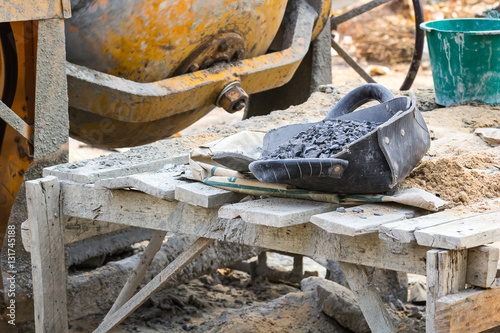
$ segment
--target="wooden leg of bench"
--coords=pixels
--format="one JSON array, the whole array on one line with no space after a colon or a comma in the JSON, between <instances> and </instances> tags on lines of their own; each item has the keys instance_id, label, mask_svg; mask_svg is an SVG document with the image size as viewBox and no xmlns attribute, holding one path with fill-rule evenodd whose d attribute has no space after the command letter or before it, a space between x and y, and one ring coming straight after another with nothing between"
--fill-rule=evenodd
<instances>
[{"instance_id":1,"label":"wooden leg of bench","mask_svg":"<svg viewBox=\"0 0 500 333\"><path fill-rule=\"evenodd\" d=\"M465 289L467 266L467 249L461 250L431 250L427 252L427 289L426 312L426 332L430 333L439 332L436 322L436 304L437 300L446 295L456 293L461 290Z\"/></svg>"},{"instance_id":2,"label":"wooden leg of bench","mask_svg":"<svg viewBox=\"0 0 500 333\"><path fill-rule=\"evenodd\" d=\"M31 239L31 253L36 332L68 332L66 300L66 278L67 274L65 262L63 235L60 212L60 186L57 178L50 176L45 178L26 182L27 206L29 218Z\"/></svg>"},{"instance_id":3,"label":"wooden leg of bench","mask_svg":"<svg viewBox=\"0 0 500 333\"><path fill-rule=\"evenodd\" d=\"M94 332L107 332L114 328L136 309L146 301L150 296L167 283L181 270L186 266L210 245L215 241L212 239L202 238L198 238L193 244L175 259L163 270L137 293L126 302L123 306L118 309L105 320L101 324Z\"/></svg>"},{"instance_id":4,"label":"wooden leg of bench","mask_svg":"<svg viewBox=\"0 0 500 333\"><path fill-rule=\"evenodd\" d=\"M389 315L379 294L372 282L372 276L368 275L368 274L363 266L344 262L338 262L341 268L351 289L356 295L361 309L372 332L388 333L397 332L389 318Z\"/></svg>"},{"instance_id":5,"label":"wooden leg of bench","mask_svg":"<svg viewBox=\"0 0 500 333\"><path fill-rule=\"evenodd\" d=\"M105 322L110 316L112 314L130 299L139 285L142 281L154 257L161 247L167 232L165 231L156 230L151 239L148 245L144 251L135 269L131 273L115 302L104 319Z\"/></svg>"}]
</instances>

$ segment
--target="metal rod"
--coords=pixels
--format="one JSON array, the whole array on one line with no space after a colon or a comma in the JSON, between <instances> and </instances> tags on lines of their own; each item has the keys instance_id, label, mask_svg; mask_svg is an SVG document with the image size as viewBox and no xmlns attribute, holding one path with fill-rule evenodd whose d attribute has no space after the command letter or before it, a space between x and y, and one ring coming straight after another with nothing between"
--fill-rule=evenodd
<instances>
[{"instance_id":1,"label":"metal rod","mask_svg":"<svg viewBox=\"0 0 500 333\"><path fill-rule=\"evenodd\" d=\"M338 54L340 56L368 83L376 83L376 81L362 68L360 64L355 61L334 39L332 36L331 41L331 45L332 47Z\"/></svg>"},{"instance_id":2,"label":"metal rod","mask_svg":"<svg viewBox=\"0 0 500 333\"><path fill-rule=\"evenodd\" d=\"M364 13L381 5L391 1L392 0L374 0L370 2L365 4L364 4L349 11L338 16L332 16L330 20L331 20L331 26L332 30L336 30L338 25Z\"/></svg>"},{"instance_id":3,"label":"metal rod","mask_svg":"<svg viewBox=\"0 0 500 333\"><path fill-rule=\"evenodd\" d=\"M400 90L409 90L414 82L420 66L423 53L423 49L424 45L425 35L424 31L420 29L420 25L424 20L424 14L422 6L420 0L413 0L413 4L415 17L415 34L416 32L414 50L410 67L407 74L405 79L400 88Z\"/></svg>"}]
</instances>

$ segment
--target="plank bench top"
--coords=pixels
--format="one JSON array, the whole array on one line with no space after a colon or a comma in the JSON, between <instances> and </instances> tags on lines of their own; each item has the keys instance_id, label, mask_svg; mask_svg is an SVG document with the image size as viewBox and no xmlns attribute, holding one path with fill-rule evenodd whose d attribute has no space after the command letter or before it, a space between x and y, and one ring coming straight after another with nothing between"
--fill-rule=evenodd
<instances>
[{"instance_id":1,"label":"plank bench top","mask_svg":"<svg viewBox=\"0 0 500 333\"><path fill-rule=\"evenodd\" d=\"M84 181L75 184L91 186L92 182L85 176L91 174L95 188L103 190L131 189L149 194L160 199L177 201L205 208L219 208L219 217L223 219L233 219L240 218L245 222L280 228L296 224L311 223L329 233L348 236L356 236L373 233L379 233L381 238L389 238L402 243L414 242L423 246L446 249L471 248L500 240L500 210L495 210L482 213L460 213L445 211L423 215L420 210L395 204L379 203L362 204L346 208L345 212L336 210L340 205L295 199L270 198L240 202L245 196L222 189L189 180L189 170L187 176L181 177L174 172L159 172L158 163L152 161L144 173L131 172L139 167L127 165L123 176L115 176L119 172L113 167L114 172L111 176L108 169L89 170L87 164L81 171L82 175L71 168L52 167L44 170L46 175L52 174L63 180L80 180L83 176ZM165 163L185 159L177 156L170 161L161 160ZM141 171L145 171L143 162Z\"/></svg>"},{"instance_id":2,"label":"plank bench top","mask_svg":"<svg viewBox=\"0 0 500 333\"><path fill-rule=\"evenodd\" d=\"M427 311L429 332L450 332L448 316L456 316L455 304L473 302L483 305L486 296L496 299L500 298L498 272L499 248L485 245L500 240L500 213L498 209L482 212L457 213L453 211L425 213L418 209L396 204L378 203L344 205L295 199L249 197L190 180L189 173L180 175L148 168L133 173L134 167L128 167L122 176L116 168L112 173L95 173L85 170L86 174L92 174L92 181L73 172L69 175L62 174L60 168L51 176L52 170L46 170L46 178L28 182L27 187L32 192L51 197L54 211L61 211L61 216L42 213L39 218L50 216L61 220L61 245L80 240L81 225L95 222L122 227L142 227L164 232L168 231L196 236L207 245L215 240L244 244L323 259L337 260L350 280L359 291L371 295L369 301L363 300L361 306L371 325L377 326L385 310L375 291L371 290L363 266L371 266L428 276L428 292L429 302ZM32 240L35 256L44 247L34 241L42 229L35 229L32 236L28 221L23 224L23 239ZM458 294L448 300L445 296L465 289L465 284L488 289L484 294L472 293L467 289L467 295ZM59 188L52 197L40 190L43 183ZM85 228L87 237L100 234L102 229ZM385 323L380 331L393 332L391 325ZM476 327L492 327L495 323ZM59 258L58 266L65 266ZM63 256L62 245L58 252ZM45 295L42 288L38 295ZM113 226L103 230L115 230ZM444 312L445 320L440 319Z\"/></svg>"}]
</instances>

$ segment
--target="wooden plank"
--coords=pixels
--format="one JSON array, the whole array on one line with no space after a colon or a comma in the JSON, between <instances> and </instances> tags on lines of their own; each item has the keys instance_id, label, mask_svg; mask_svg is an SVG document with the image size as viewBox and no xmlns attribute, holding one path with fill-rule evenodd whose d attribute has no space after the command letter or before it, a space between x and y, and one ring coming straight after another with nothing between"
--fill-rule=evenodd
<instances>
[{"instance_id":1,"label":"wooden plank","mask_svg":"<svg viewBox=\"0 0 500 333\"><path fill-rule=\"evenodd\" d=\"M176 186L187 184L190 183L164 173L144 173L142 174L138 174L120 177L104 179L100 180L95 183L96 188L115 189L128 189L132 188L139 191L146 193L165 200L175 200L175 192Z\"/></svg>"},{"instance_id":2,"label":"wooden plank","mask_svg":"<svg viewBox=\"0 0 500 333\"><path fill-rule=\"evenodd\" d=\"M170 164L181 166L189 163L189 154L192 149L201 145L222 138L219 134L208 135L202 132L201 134L159 141L145 146L136 147L121 153L112 154L88 160L75 162L44 168L43 173L44 176L51 175L57 176L59 180L68 180L77 182L90 184L102 179L112 178L149 172L155 172Z\"/></svg>"},{"instance_id":3,"label":"wooden plank","mask_svg":"<svg viewBox=\"0 0 500 333\"><path fill-rule=\"evenodd\" d=\"M63 236L59 203L60 195L60 188L58 180L54 177L45 178L26 182L27 205L30 227L32 249L31 253L36 332L67 332L68 328L67 321L66 298L66 269L64 253Z\"/></svg>"},{"instance_id":4,"label":"wooden plank","mask_svg":"<svg viewBox=\"0 0 500 333\"><path fill-rule=\"evenodd\" d=\"M353 237L328 233L310 223L278 228L248 223L240 219L223 219L218 217L218 208L207 209L183 203L167 201L137 191L122 191L96 190L94 186L68 182L61 182L64 198L62 202L64 214L70 217L92 219L126 225L175 232L242 244L256 246L318 258L337 260L424 275L426 271L426 252L430 249L414 243L401 243L397 251L390 248L390 243L381 239L375 234L369 234Z\"/></svg>"},{"instance_id":5,"label":"wooden plank","mask_svg":"<svg viewBox=\"0 0 500 333\"><path fill-rule=\"evenodd\" d=\"M500 240L500 212L490 212L448 223L420 230L415 231L415 237L418 243L425 246L436 247L447 249L470 248Z\"/></svg>"},{"instance_id":6,"label":"wooden plank","mask_svg":"<svg viewBox=\"0 0 500 333\"><path fill-rule=\"evenodd\" d=\"M380 237L387 236L398 241L408 243L416 240L414 233L416 231L427 228L432 227L450 222L460 220L466 217L478 216L480 213L471 213L458 216L456 212L445 211L418 217L403 221L388 223L380 226L379 231L382 235Z\"/></svg>"},{"instance_id":7,"label":"wooden plank","mask_svg":"<svg viewBox=\"0 0 500 333\"><path fill-rule=\"evenodd\" d=\"M497 269L499 262L499 250L497 247L487 246L482 246L477 248L469 249L468 253L467 268L467 283L478 287L489 288L496 286L496 279Z\"/></svg>"},{"instance_id":8,"label":"wooden plank","mask_svg":"<svg viewBox=\"0 0 500 333\"><path fill-rule=\"evenodd\" d=\"M363 266L342 262L338 262L341 268L351 289L356 296L361 309L372 332L378 332L382 333L386 332L391 333L397 332L390 319L389 315L379 294L372 282L373 277L368 275L365 268Z\"/></svg>"},{"instance_id":9,"label":"wooden plank","mask_svg":"<svg viewBox=\"0 0 500 333\"><path fill-rule=\"evenodd\" d=\"M0 118L4 121L27 140L31 142L31 134L33 131L31 127L20 117L13 111L8 107L0 100Z\"/></svg>"},{"instance_id":10,"label":"wooden plank","mask_svg":"<svg viewBox=\"0 0 500 333\"><path fill-rule=\"evenodd\" d=\"M139 260L135 269L131 273L120 293L113 305L103 320L106 321L110 318L110 316L123 306L133 295L139 285L142 281L154 257L161 247L167 233L166 231L157 231L153 235L148 245L142 254L140 260Z\"/></svg>"},{"instance_id":11,"label":"wooden plank","mask_svg":"<svg viewBox=\"0 0 500 333\"><path fill-rule=\"evenodd\" d=\"M445 296L437 300L436 305L436 323L435 332L449 332L453 333L466 332L481 332L500 325L500 288L495 288L486 290L468 289L456 294Z\"/></svg>"},{"instance_id":12,"label":"wooden plank","mask_svg":"<svg viewBox=\"0 0 500 333\"><path fill-rule=\"evenodd\" d=\"M62 217L64 243L65 245L100 235L128 228L128 226L118 224L79 218L69 217ZM24 221L21 226L21 234L24 247L27 253L31 252L31 245L29 221Z\"/></svg>"},{"instance_id":13,"label":"wooden plank","mask_svg":"<svg viewBox=\"0 0 500 333\"><path fill-rule=\"evenodd\" d=\"M199 238L187 249L175 259L171 263L121 307L117 311L112 314L105 320L101 324L93 333L107 332L114 328L143 303L153 294L172 279L176 274L186 266L210 245L215 241L213 239Z\"/></svg>"},{"instance_id":14,"label":"wooden plank","mask_svg":"<svg viewBox=\"0 0 500 333\"><path fill-rule=\"evenodd\" d=\"M199 182L187 183L176 186L175 193L175 199L189 204L206 208L210 208L222 206L224 204L238 201L245 197L246 195L233 192L204 184Z\"/></svg>"},{"instance_id":15,"label":"wooden plank","mask_svg":"<svg viewBox=\"0 0 500 333\"><path fill-rule=\"evenodd\" d=\"M436 332L436 303L438 299L449 294L456 293L460 290L465 289L466 273L467 255L468 251L465 249L460 250L430 250L427 255L427 287L426 310L426 332Z\"/></svg>"},{"instance_id":16,"label":"wooden plank","mask_svg":"<svg viewBox=\"0 0 500 333\"><path fill-rule=\"evenodd\" d=\"M151 159L145 157L141 159L142 153L137 147L122 153L113 154L89 160L75 162L44 168L43 173L44 176L52 175L56 176L59 180L67 180L84 183L94 183L98 180L155 171L161 169L167 164L184 164L188 162L189 158L189 152L187 151L176 154L172 154L165 156L166 152L155 154L150 153ZM150 150L155 151L154 147L147 146Z\"/></svg>"},{"instance_id":17,"label":"wooden plank","mask_svg":"<svg viewBox=\"0 0 500 333\"><path fill-rule=\"evenodd\" d=\"M361 209L362 212L353 211L353 208L347 208L344 213L335 211L315 215L311 217L311 222L321 228L331 233L341 234L351 236L361 235L361 234L377 232L380 226L383 224L396 221L405 220L414 216L414 210L395 205L375 204L358 205L356 209Z\"/></svg>"},{"instance_id":18,"label":"wooden plank","mask_svg":"<svg viewBox=\"0 0 500 333\"><path fill-rule=\"evenodd\" d=\"M500 259L497 264L497 272L496 276L497 280L497 286L499 286L500 288ZM500 240L499 242L495 242L488 245L489 246L497 248L500 250Z\"/></svg>"},{"instance_id":19,"label":"wooden plank","mask_svg":"<svg viewBox=\"0 0 500 333\"><path fill-rule=\"evenodd\" d=\"M271 226L280 228L292 225L301 224L309 222L312 216L335 209L338 205L334 204L293 199L273 198L264 199L244 202L224 206L220 208L219 213L220 218L234 219L239 217L248 223Z\"/></svg>"}]
</instances>

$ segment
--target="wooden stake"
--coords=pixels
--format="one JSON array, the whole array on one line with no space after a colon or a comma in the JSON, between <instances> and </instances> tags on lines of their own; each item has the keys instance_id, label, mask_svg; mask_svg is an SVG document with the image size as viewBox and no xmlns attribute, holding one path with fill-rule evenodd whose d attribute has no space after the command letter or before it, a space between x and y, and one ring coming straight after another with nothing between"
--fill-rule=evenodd
<instances>
[{"instance_id":1,"label":"wooden stake","mask_svg":"<svg viewBox=\"0 0 500 333\"><path fill-rule=\"evenodd\" d=\"M358 302L363 313L372 332L389 333L393 333L397 331L390 320L389 315L381 298L371 281L371 277L368 274L363 266L342 262L338 262L341 268L351 289L357 297Z\"/></svg>"},{"instance_id":2,"label":"wooden stake","mask_svg":"<svg viewBox=\"0 0 500 333\"><path fill-rule=\"evenodd\" d=\"M102 322L100 326L93 333L107 332L114 328L136 309L146 301L150 296L167 283L181 270L187 265L210 245L215 241L212 239L202 238L198 238L194 243L174 260L153 279L120 308L117 311L110 315L108 319Z\"/></svg>"},{"instance_id":3,"label":"wooden stake","mask_svg":"<svg viewBox=\"0 0 500 333\"><path fill-rule=\"evenodd\" d=\"M57 178L50 176L45 178L26 182L27 206L29 216L32 252L31 251L36 332L68 332L66 301L66 269L64 253L63 235L59 205L60 187Z\"/></svg>"},{"instance_id":4,"label":"wooden stake","mask_svg":"<svg viewBox=\"0 0 500 333\"><path fill-rule=\"evenodd\" d=\"M436 327L436 303L438 299L449 294L456 293L460 290L465 289L467 262L467 248L460 250L430 250L427 254L427 289L426 312L426 332L437 332Z\"/></svg>"},{"instance_id":5,"label":"wooden stake","mask_svg":"<svg viewBox=\"0 0 500 333\"><path fill-rule=\"evenodd\" d=\"M161 247L164 239L167 233L166 231L157 231L153 235L148 245L144 251L135 269L131 273L123 288L112 307L107 314L103 321L105 321L124 304L130 299L143 279L154 257Z\"/></svg>"}]
</instances>

